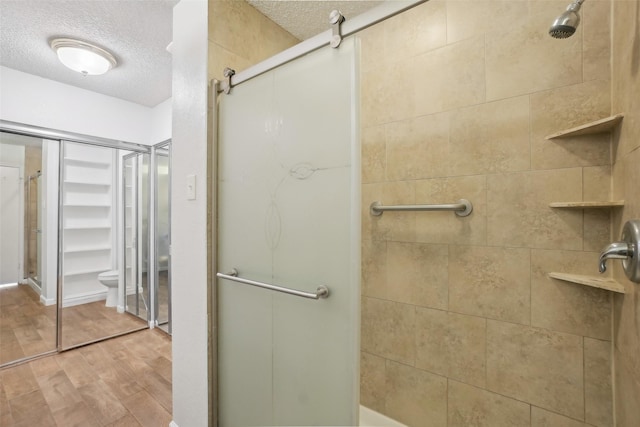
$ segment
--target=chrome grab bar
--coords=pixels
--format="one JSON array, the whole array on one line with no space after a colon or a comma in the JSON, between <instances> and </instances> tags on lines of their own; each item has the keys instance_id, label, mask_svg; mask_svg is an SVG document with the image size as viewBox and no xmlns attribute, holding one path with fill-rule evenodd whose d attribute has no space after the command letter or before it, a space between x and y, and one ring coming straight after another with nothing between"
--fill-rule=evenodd
<instances>
[{"instance_id":1,"label":"chrome grab bar","mask_svg":"<svg viewBox=\"0 0 640 427\"><path fill-rule=\"evenodd\" d=\"M242 278L238 277L239 273L237 269L233 268L231 272L225 274L218 272L217 277L228 280L249 285L271 290L297 296L305 298L317 300L321 298L327 298L330 293L329 289L325 286L318 286L318 287L315 293L308 292L279 286L265 283Z\"/></svg>"},{"instance_id":2,"label":"chrome grab bar","mask_svg":"<svg viewBox=\"0 0 640 427\"><path fill-rule=\"evenodd\" d=\"M473 207L471 202L465 199L461 199L453 204L443 204L421 205L406 205L384 206L378 201L373 202L370 206L370 214L374 216L380 216L385 211L454 211L457 216L464 217L469 215L473 212Z\"/></svg>"}]
</instances>

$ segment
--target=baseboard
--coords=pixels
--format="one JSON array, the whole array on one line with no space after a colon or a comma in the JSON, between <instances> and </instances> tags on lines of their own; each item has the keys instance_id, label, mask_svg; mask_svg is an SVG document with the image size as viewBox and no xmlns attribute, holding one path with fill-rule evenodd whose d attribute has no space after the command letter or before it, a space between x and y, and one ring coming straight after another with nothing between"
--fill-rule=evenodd
<instances>
[{"instance_id":1,"label":"baseboard","mask_svg":"<svg viewBox=\"0 0 640 427\"><path fill-rule=\"evenodd\" d=\"M63 307L68 307L104 300L106 300L107 296L107 291L105 290L103 291L97 291L78 294L66 297L63 301Z\"/></svg>"},{"instance_id":2,"label":"baseboard","mask_svg":"<svg viewBox=\"0 0 640 427\"><path fill-rule=\"evenodd\" d=\"M95 292L85 293L71 296L64 299L63 303L63 307L68 307L104 300L106 300L107 295L107 291L97 291ZM48 306L56 304L56 298L46 298L42 295L40 295L40 301L42 305ZM124 312L124 307L117 307L119 313Z\"/></svg>"},{"instance_id":3,"label":"baseboard","mask_svg":"<svg viewBox=\"0 0 640 427\"><path fill-rule=\"evenodd\" d=\"M42 295L40 295L40 303L46 306L55 305L56 303L56 299L54 298L46 298Z\"/></svg>"},{"instance_id":4,"label":"baseboard","mask_svg":"<svg viewBox=\"0 0 640 427\"><path fill-rule=\"evenodd\" d=\"M37 283L31 279L27 279L25 283L23 284L27 284L30 287L39 295L41 295L41 287L37 285Z\"/></svg>"},{"instance_id":5,"label":"baseboard","mask_svg":"<svg viewBox=\"0 0 640 427\"><path fill-rule=\"evenodd\" d=\"M175 423L175 421L171 421L171 424L170 422L169 427L179 427L178 424Z\"/></svg>"}]
</instances>

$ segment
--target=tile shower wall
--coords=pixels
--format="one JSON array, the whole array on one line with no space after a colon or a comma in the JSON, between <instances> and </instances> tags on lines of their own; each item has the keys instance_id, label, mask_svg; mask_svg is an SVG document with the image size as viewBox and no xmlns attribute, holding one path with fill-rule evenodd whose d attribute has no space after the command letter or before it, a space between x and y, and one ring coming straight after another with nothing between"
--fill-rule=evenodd
<instances>
[{"instance_id":1,"label":"tile shower wall","mask_svg":"<svg viewBox=\"0 0 640 427\"><path fill-rule=\"evenodd\" d=\"M613 218L613 237L619 239L623 223L629 219L640 218L640 20L640 2L636 0L616 0L613 4L613 13L612 94L613 111L622 113L626 116L613 137L614 159L614 193L616 198L625 199L625 208ZM615 409L617 425L622 427L634 427L640 425L640 317L640 285L634 284L627 280L620 266L618 262L613 268L616 279L625 285L626 294L614 296L614 340L615 390L616 400Z\"/></svg>"},{"instance_id":2,"label":"tile shower wall","mask_svg":"<svg viewBox=\"0 0 640 427\"><path fill-rule=\"evenodd\" d=\"M209 0L209 56L208 69L211 78L223 79L223 68L228 67L240 71L300 42L296 38L259 12L243 0Z\"/></svg>"},{"instance_id":3,"label":"tile shower wall","mask_svg":"<svg viewBox=\"0 0 640 427\"><path fill-rule=\"evenodd\" d=\"M553 201L609 200L611 195L610 135L604 134L548 141L546 135L611 115L610 28L611 2L587 1L582 10L583 21L574 37L558 41L546 35L551 21L566 8L568 1L487 1L433 0L362 33L363 267L361 403L411 426L613 426L611 371L611 295L606 291L549 279L548 271L596 275L598 252L611 239L609 210L561 210L548 208ZM372 218L367 209L373 200L388 204L451 203L463 197L473 202L474 212L464 219L447 212L392 213ZM637 391L640 366L638 358L624 366L637 380L624 386ZM620 338L638 356L638 336ZM637 93L625 88L626 100L638 109ZM637 325L636 311L627 308L622 317ZM620 13L638 27L634 10ZM637 168L627 168L619 174L638 178ZM624 51L628 62L632 60L631 51Z\"/></svg>"}]
</instances>

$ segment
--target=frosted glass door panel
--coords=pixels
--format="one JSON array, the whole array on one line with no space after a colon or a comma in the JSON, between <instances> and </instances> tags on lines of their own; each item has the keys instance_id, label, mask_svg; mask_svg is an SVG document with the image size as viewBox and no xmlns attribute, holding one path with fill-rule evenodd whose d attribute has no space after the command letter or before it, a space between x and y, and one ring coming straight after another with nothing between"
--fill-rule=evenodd
<instances>
[{"instance_id":1,"label":"frosted glass door panel","mask_svg":"<svg viewBox=\"0 0 640 427\"><path fill-rule=\"evenodd\" d=\"M345 40L339 49L324 48L234 88L220 99L218 229L218 266L222 273L237 267L240 277L311 292L323 284L332 291L328 299L311 300L218 279L219 359L219 426L296 425L352 425L356 424L359 302L360 195L356 65L356 40Z\"/></svg>"}]
</instances>

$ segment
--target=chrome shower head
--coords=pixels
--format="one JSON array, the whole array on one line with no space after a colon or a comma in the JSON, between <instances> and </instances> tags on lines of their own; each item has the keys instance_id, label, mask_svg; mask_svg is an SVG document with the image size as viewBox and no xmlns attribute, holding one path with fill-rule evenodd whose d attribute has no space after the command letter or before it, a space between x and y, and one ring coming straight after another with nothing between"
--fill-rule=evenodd
<instances>
[{"instance_id":1,"label":"chrome shower head","mask_svg":"<svg viewBox=\"0 0 640 427\"><path fill-rule=\"evenodd\" d=\"M580 21L580 16L578 13L584 0L576 0L568 6L566 11L556 18L549 29L549 33L552 37L562 39L567 38L574 34Z\"/></svg>"}]
</instances>

